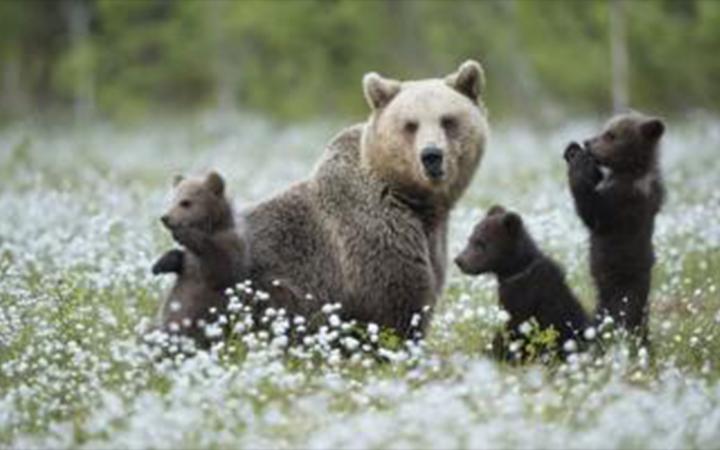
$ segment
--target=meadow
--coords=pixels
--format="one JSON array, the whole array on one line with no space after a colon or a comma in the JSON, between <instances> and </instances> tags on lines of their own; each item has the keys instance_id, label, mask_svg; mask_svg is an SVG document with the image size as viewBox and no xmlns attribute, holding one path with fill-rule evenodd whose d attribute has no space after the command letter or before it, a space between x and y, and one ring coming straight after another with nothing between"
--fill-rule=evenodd
<instances>
[{"instance_id":1,"label":"meadow","mask_svg":"<svg viewBox=\"0 0 720 450\"><path fill-rule=\"evenodd\" d=\"M151 321L172 278L151 276L150 265L172 242L158 220L166 204L173 174L216 168L226 177L238 209L308 175L326 143L343 124L323 123L282 126L251 116L217 117L203 114L192 120L164 121L128 128L99 124L82 128L19 123L0 131L0 448L409 448L719 448L720 438L720 126L715 118L701 116L670 122L661 152L669 196L657 223L655 238L657 257L651 301L651 352L634 353L623 342L607 346L603 355L571 358L564 364L511 366L491 360L486 351L503 318L496 304L495 281L489 277L468 278L450 266L446 290L435 313L429 336L422 344L385 350L382 358L344 337L329 307L327 328L303 349L288 349L280 328L261 335L240 327L229 342L190 358L157 361L137 335ZM586 264L586 232L574 213L561 155L566 142L589 135L601 122L587 119L551 131L514 124L496 124L482 167L451 218L450 256L459 251L473 225L491 205L498 202L521 213L540 246L565 265L570 284L589 311L595 302Z\"/></svg>"}]
</instances>

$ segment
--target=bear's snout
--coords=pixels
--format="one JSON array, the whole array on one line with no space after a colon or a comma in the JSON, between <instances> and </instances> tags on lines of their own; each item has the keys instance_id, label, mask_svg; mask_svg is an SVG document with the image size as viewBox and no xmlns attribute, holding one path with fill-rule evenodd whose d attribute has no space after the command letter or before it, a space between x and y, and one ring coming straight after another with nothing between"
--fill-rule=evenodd
<instances>
[{"instance_id":1,"label":"bear's snout","mask_svg":"<svg viewBox=\"0 0 720 450\"><path fill-rule=\"evenodd\" d=\"M164 226L168 227L169 229L170 225L170 219L169 215L166 214L162 216L161 217L160 219Z\"/></svg>"},{"instance_id":2,"label":"bear's snout","mask_svg":"<svg viewBox=\"0 0 720 450\"><path fill-rule=\"evenodd\" d=\"M454 262L456 266L460 269L462 273L469 274L473 272L471 267L466 256L466 251L464 251L458 255L454 258Z\"/></svg>"},{"instance_id":3,"label":"bear's snout","mask_svg":"<svg viewBox=\"0 0 720 450\"><path fill-rule=\"evenodd\" d=\"M422 149L420 157L425 171L429 178L434 179L439 179L443 177L444 173L443 165L444 155L442 150L436 146L429 146Z\"/></svg>"},{"instance_id":4,"label":"bear's snout","mask_svg":"<svg viewBox=\"0 0 720 450\"><path fill-rule=\"evenodd\" d=\"M454 258L454 262L456 266L458 266L462 271L464 268L464 260L459 256L458 256Z\"/></svg>"}]
</instances>

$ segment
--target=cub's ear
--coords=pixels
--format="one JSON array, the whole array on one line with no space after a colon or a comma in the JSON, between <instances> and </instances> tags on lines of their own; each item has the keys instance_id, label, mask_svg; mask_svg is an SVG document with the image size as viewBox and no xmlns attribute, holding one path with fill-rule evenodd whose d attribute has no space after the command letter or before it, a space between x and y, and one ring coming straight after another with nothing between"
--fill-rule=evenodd
<instances>
[{"instance_id":1,"label":"cub's ear","mask_svg":"<svg viewBox=\"0 0 720 450\"><path fill-rule=\"evenodd\" d=\"M224 192L225 184L223 179L221 175L214 171L211 171L207 176L204 182L205 186L213 193L218 196L222 196Z\"/></svg>"},{"instance_id":2,"label":"cub's ear","mask_svg":"<svg viewBox=\"0 0 720 450\"><path fill-rule=\"evenodd\" d=\"M173 187L175 187L181 182L184 180L184 176L182 175L175 175L173 178Z\"/></svg>"},{"instance_id":3,"label":"cub's ear","mask_svg":"<svg viewBox=\"0 0 720 450\"><path fill-rule=\"evenodd\" d=\"M486 214L486 217L494 215L501 214L505 213L506 211L504 207L500 205L494 205L489 208L489 209Z\"/></svg>"},{"instance_id":4,"label":"cub's ear","mask_svg":"<svg viewBox=\"0 0 720 450\"><path fill-rule=\"evenodd\" d=\"M523 226L523 222L521 217L517 213L509 212L504 215L502 222L508 232L512 235L517 235Z\"/></svg>"},{"instance_id":5,"label":"cub's ear","mask_svg":"<svg viewBox=\"0 0 720 450\"><path fill-rule=\"evenodd\" d=\"M396 80L384 78L374 72L369 72L363 78L363 89L365 98L372 110L377 110L384 107L397 95L401 88L401 83Z\"/></svg>"},{"instance_id":6,"label":"cub's ear","mask_svg":"<svg viewBox=\"0 0 720 450\"><path fill-rule=\"evenodd\" d=\"M485 86L485 78L483 68L477 61L472 60L468 60L461 64L457 71L449 75L445 78L445 82L451 87L469 98L474 102L477 103L479 97Z\"/></svg>"},{"instance_id":7,"label":"cub's ear","mask_svg":"<svg viewBox=\"0 0 720 450\"><path fill-rule=\"evenodd\" d=\"M657 140L661 137L664 132L665 128L664 123L659 119L653 118L645 121L640 125L640 129L642 134L645 138L653 140Z\"/></svg>"}]
</instances>

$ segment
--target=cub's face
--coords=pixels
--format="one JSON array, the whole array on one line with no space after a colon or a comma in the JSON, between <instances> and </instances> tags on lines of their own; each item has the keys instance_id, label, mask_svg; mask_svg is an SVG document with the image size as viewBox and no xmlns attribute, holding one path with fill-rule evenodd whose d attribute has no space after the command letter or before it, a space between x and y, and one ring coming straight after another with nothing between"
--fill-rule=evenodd
<instances>
[{"instance_id":1,"label":"cub's face","mask_svg":"<svg viewBox=\"0 0 720 450\"><path fill-rule=\"evenodd\" d=\"M469 275L475 275L494 272L503 267L508 260L514 253L521 237L522 219L515 213L506 211L502 206L493 206L484 218L475 227L465 247L455 259L455 262L462 272Z\"/></svg>"},{"instance_id":2,"label":"cub's face","mask_svg":"<svg viewBox=\"0 0 720 450\"><path fill-rule=\"evenodd\" d=\"M656 147L664 131L664 123L658 119L645 117L638 114L627 114L613 117L606 125L600 134L589 139L584 142L585 149L601 164L619 172L630 171L642 171L647 169L656 157Z\"/></svg>"},{"instance_id":3,"label":"cub's face","mask_svg":"<svg viewBox=\"0 0 720 450\"><path fill-rule=\"evenodd\" d=\"M444 197L450 202L454 202L468 185L481 159L489 130L484 109L479 103L479 95L483 80L482 68L475 62L465 62L457 72L443 79L401 82L382 78L376 74L367 74L364 80L365 95L373 111L363 136L362 162L387 183L412 195L432 195Z\"/></svg>"},{"instance_id":4,"label":"cub's face","mask_svg":"<svg viewBox=\"0 0 720 450\"><path fill-rule=\"evenodd\" d=\"M174 184L173 198L169 209L161 218L162 223L169 229L180 227L188 227L200 229L210 232L225 218L228 203L224 196L224 181L217 173L213 172L204 178L190 178L176 177Z\"/></svg>"}]
</instances>

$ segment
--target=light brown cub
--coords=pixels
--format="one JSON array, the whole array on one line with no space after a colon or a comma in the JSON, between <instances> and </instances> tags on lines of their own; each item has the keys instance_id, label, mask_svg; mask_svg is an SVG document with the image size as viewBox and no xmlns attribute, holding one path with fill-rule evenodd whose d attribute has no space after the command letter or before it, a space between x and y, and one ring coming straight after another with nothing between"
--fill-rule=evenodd
<instances>
[{"instance_id":1,"label":"light brown cub","mask_svg":"<svg viewBox=\"0 0 720 450\"><path fill-rule=\"evenodd\" d=\"M243 279L245 251L244 242L235 230L232 205L225 195L225 184L223 178L214 171L203 178L190 178L176 177L174 184L174 196L171 207L161 218L162 223L170 230L175 241L185 248L167 251L152 267L153 274L176 273L178 278L165 301L160 312L160 328L167 333L192 337L200 348L208 347L214 337L206 334L205 325L214 321L226 310L225 290Z\"/></svg>"}]
</instances>

